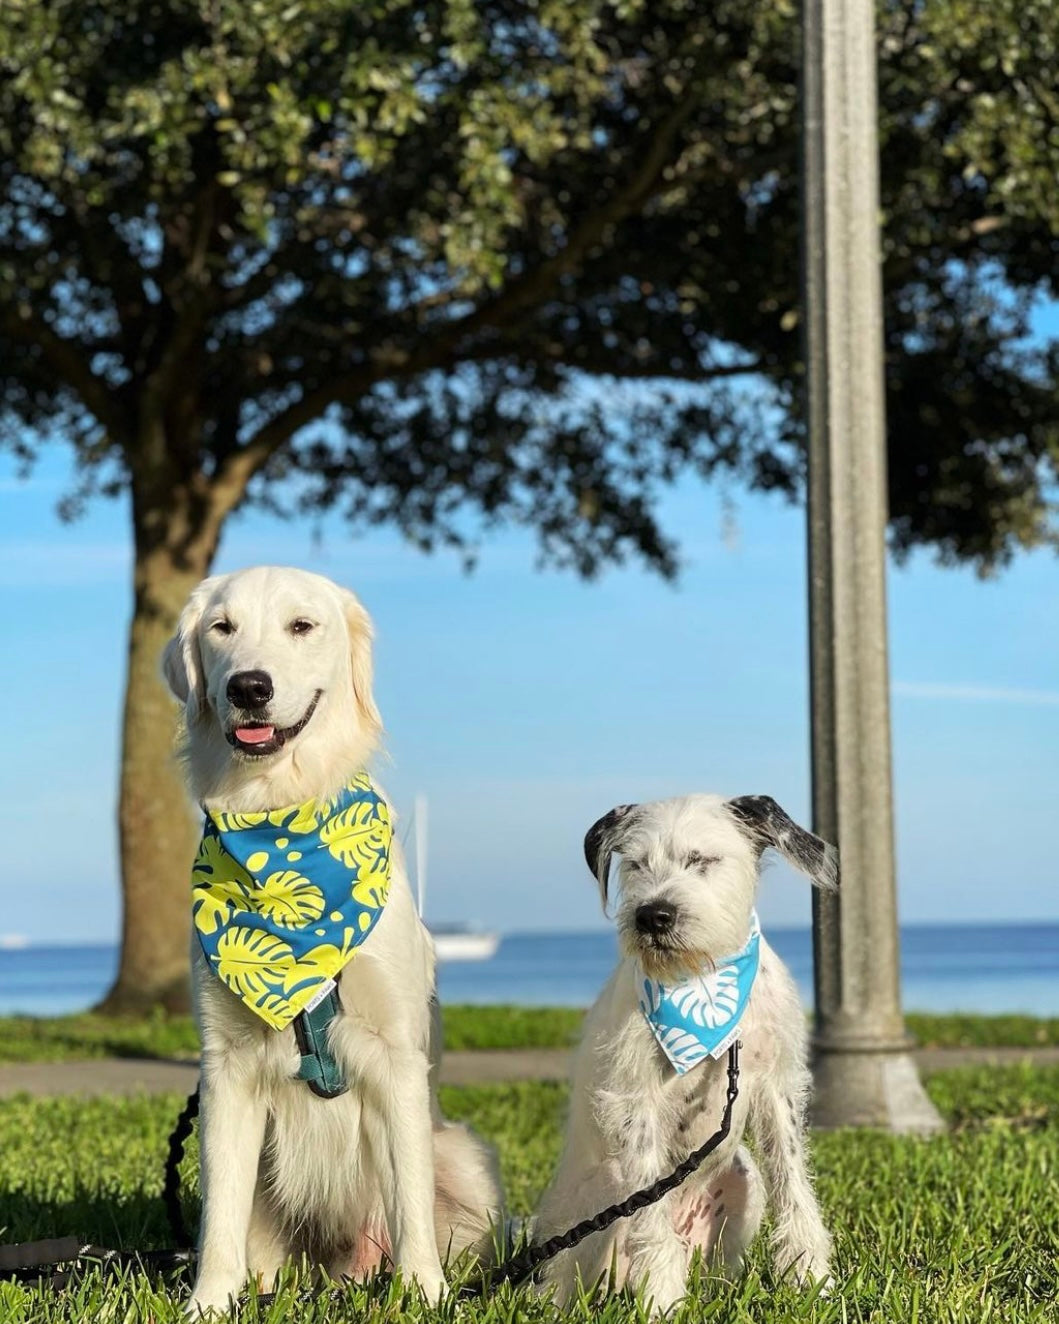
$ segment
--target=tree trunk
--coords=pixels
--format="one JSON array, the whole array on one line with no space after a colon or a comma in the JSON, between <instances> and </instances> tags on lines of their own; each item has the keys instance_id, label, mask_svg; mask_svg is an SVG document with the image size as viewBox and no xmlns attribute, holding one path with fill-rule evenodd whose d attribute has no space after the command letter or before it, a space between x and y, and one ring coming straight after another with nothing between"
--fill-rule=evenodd
<instances>
[{"instance_id":1,"label":"tree trunk","mask_svg":"<svg viewBox=\"0 0 1059 1324\"><path fill-rule=\"evenodd\" d=\"M217 545L223 513L208 496L188 503L170 489L165 503L154 500L145 514L134 492L134 523L136 547L134 609L130 627L118 817L123 897L122 953L116 980L98 1009L110 1014L139 1013L158 1005L175 1012L189 1010L190 870L198 837L198 816L187 794L175 754L175 736L181 712L161 677L161 654L191 589L207 574Z\"/></svg>"}]
</instances>

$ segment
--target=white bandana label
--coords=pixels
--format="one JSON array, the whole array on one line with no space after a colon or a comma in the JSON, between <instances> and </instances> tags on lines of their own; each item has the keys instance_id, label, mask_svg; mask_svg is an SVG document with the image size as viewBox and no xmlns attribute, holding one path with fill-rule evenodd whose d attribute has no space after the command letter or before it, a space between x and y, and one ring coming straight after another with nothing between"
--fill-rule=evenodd
<instances>
[{"instance_id":1,"label":"white bandana label","mask_svg":"<svg viewBox=\"0 0 1059 1324\"><path fill-rule=\"evenodd\" d=\"M741 951L719 963L714 969L688 978L677 984L665 984L644 975L639 996L639 1005L655 1038L678 1074L682 1075L707 1058L719 1059L736 1039L758 969L760 930L757 914L752 912L750 936Z\"/></svg>"},{"instance_id":2,"label":"white bandana label","mask_svg":"<svg viewBox=\"0 0 1059 1324\"><path fill-rule=\"evenodd\" d=\"M302 1009L303 1013L310 1013L318 1007L331 993L337 985L336 980L330 979L321 985L318 991Z\"/></svg>"}]
</instances>

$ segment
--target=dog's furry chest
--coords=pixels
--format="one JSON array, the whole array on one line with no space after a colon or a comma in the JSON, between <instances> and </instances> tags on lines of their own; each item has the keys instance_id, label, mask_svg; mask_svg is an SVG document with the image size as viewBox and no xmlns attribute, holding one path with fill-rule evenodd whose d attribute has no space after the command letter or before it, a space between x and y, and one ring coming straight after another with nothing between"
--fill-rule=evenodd
<instances>
[{"instance_id":1,"label":"dog's furry chest","mask_svg":"<svg viewBox=\"0 0 1059 1324\"><path fill-rule=\"evenodd\" d=\"M349 1250L363 1226L383 1226L381 1179L368 1125L368 1109L379 1106L380 1082L390 1069L387 1045L352 1013L343 1010L329 1033L349 1088L334 1099L317 1098L297 1075L301 1058L292 1029L274 1030L255 1019L215 980L199 990L204 1072L220 1057L225 1071L236 1071L253 1080L267 1107L267 1119L258 1179L277 1220L293 1246L319 1260Z\"/></svg>"},{"instance_id":2,"label":"dog's furry chest","mask_svg":"<svg viewBox=\"0 0 1059 1324\"><path fill-rule=\"evenodd\" d=\"M627 1019L610 1041L598 1045L596 1082L591 1092L593 1121L598 1131L603 1152L616 1156L643 1148L649 1135L661 1139L675 1162L679 1162L717 1130L724 1108L727 1080L727 1058L706 1061L680 1076L655 1042L641 1014L637 1011Z\"/></svg>"},{"instance_id":3,"label":"dog's furry chest","mask_svg":"<svg viewBox=\"0 0 1059 1324\"><path fill-rule=\"evenodd\" d=\"M349 1223L354 1210L361 1221L381 1220L381 1196L370 1145L364 1144L364 1097L356 1081L341 1097L325 1101L314 1096L299 1082L285 1082L273 1091L261 1163L261 1179L284 1222L312 1247L317 1256L334 1251L356 1231Z\"/></svg>"}]
</instances>

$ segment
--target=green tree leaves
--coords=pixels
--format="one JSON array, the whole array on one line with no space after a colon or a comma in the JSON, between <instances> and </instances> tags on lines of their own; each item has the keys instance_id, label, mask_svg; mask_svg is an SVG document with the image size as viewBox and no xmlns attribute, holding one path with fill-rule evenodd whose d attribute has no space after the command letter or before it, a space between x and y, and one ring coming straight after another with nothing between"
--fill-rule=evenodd
<instances>
[{"instance_id":1,"label":"green tree leaves","mask_svg":"<svg viewBox=\"0 0 1059 1324\"><path fill-rule=\"evenodd\" d=\"M705 476L729 471L756 488L797 492L803 467L798 272L797 13L790 3L544 0L534 6L447 0L413 6L401 0L132 0L118 8L101 0L8 1L0 46L0 439L29 459L39 438L61 433L77 447L84 481L67 506L132 485L139 511L158 510L155 540L175 548L205 521L208 547L227 512L248 497L287 510L338 504L356 523L392 522L424 547L474 544L500 518L535 529L545 557L586 572L633 554L669 574L677 558L652 515L656 488L690 466ZM1056 356L1027 339L1034 301L1055 296L1059 226L1059 101L1053 88L1059 21L1049 0L933 0L918 6L880 0L879 31L892 542L901 551L922 543L988 571L1021 547L1055 541Z\"/></svg>"}]
</instances>

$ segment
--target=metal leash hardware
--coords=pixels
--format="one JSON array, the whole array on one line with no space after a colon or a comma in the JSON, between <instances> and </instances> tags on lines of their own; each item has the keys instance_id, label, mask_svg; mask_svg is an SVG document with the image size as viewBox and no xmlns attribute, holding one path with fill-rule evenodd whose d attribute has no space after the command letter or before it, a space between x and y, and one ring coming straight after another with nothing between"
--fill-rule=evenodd
<instances>
[{"instance_id":1,"label":"metal leash hardware","mask_svg":"<svg viewBox=\"0 0 1059 1324\"><path fill-rule=\"evenodd\" d=\"M720 1146L730 1133L733 1108L739 1093L739 1050L742 1044L737 1040L728 1048L727 1069L728 1082L725 1104L719 1129L701 1146L690 1154L671 1173L613 1205L536 1245L531 1244L490 1271L480 1283L468 1284L460 1294L470 1297L479 1295L502 1282L520 1283L541 1265L562 1251L574 1248L589 1236L655 1203L680 1185Z\"/></svg>"}]
</instances>

